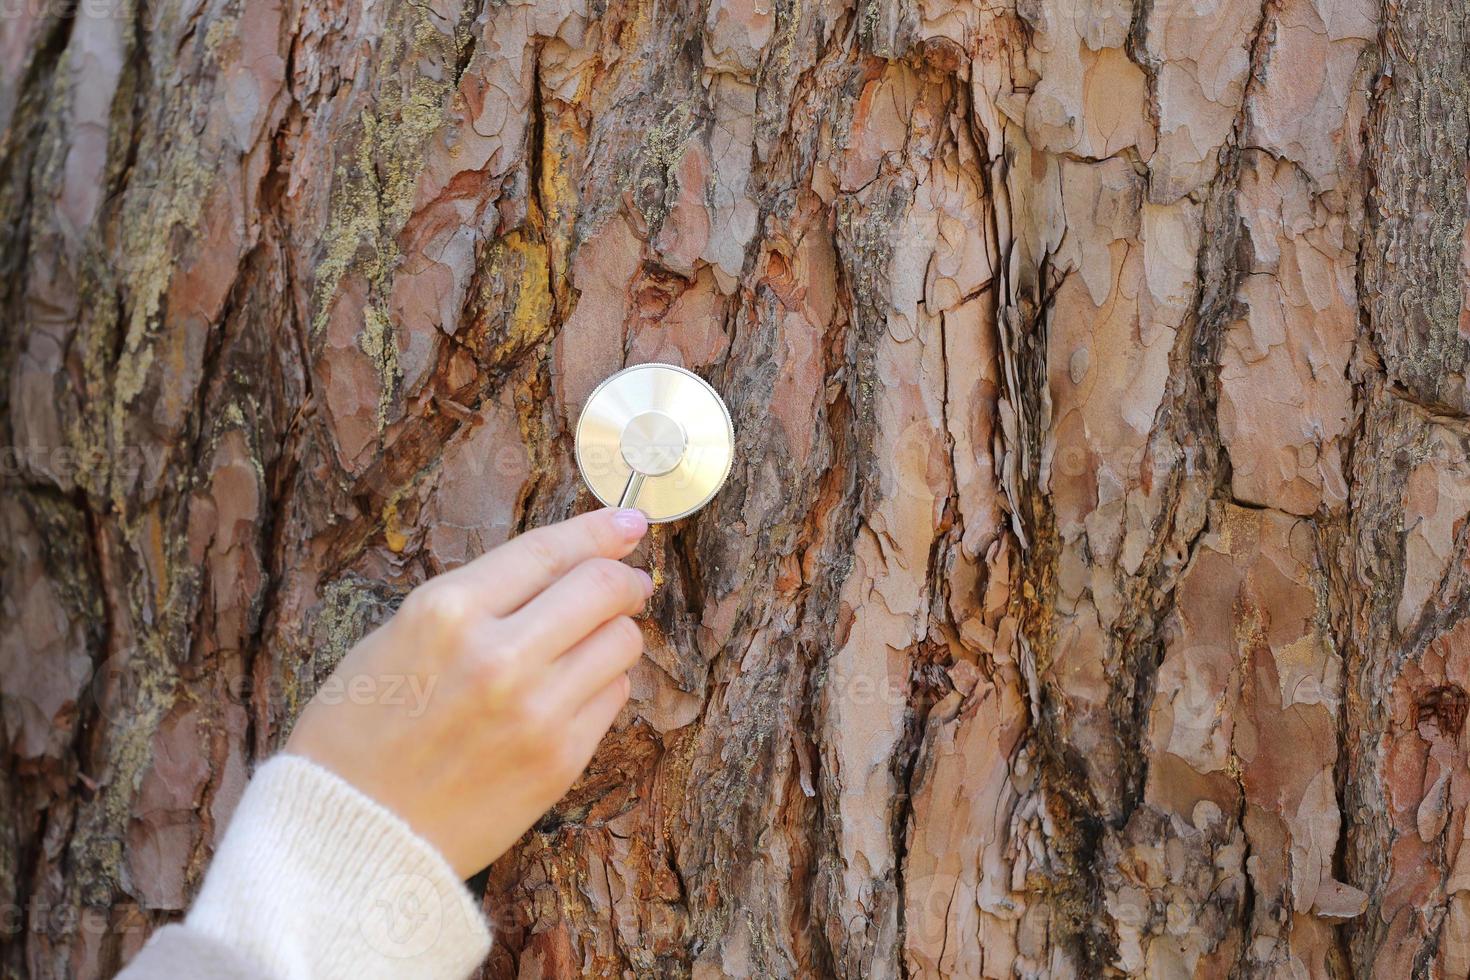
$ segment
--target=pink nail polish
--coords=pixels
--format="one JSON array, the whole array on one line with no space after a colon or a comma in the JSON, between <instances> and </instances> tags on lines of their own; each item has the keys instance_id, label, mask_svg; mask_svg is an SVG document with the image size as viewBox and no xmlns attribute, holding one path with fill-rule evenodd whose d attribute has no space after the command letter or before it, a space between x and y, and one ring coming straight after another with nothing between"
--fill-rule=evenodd
<instances>
[{"instance_id":1,"label":"pink nail polish","mask_svg":"<svg viewBox=\"0 0 1470 980\"><path fill-rule=\"evenodd\" d=\"M616 511L613 518L614 522L627 537L634 538L640 537L646 532L648 525L646 516L639 510L635 508L626 508Z\"/></svg>"},{"instance_id":2,"label":"pink nail polish","mask_svg":"<svg viewBox=\"0 0 1470 980\"><path fill-rule=\"evenodd\" d=\"M645 581L645 591L647 595L651 596L654 590L654 583L650 574L646 570L640 569L636 569L643 577Z\"/></svg>"}]
</instances>

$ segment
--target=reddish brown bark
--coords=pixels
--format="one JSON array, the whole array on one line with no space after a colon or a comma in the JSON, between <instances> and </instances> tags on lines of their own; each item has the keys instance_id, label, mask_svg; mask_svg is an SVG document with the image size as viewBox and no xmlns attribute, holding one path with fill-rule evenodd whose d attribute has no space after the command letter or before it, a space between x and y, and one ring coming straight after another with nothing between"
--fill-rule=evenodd
<instances>
[{"instance_id":1,"label":"reddish brown bark","mask_svg":"<svg viewBox=\"0 0 1470 980\"><path fill-rule=\"evenodd\" d=\"M499 926L486 976L1465 976L1470 969L1465 715L1470 698L1470 390L1470 13L1426 0L1014 3L598 2L322 4L212 0L186 5L10 5L0 23L0 412L8 448L0 506L1 968L14 977L104 976L188 904L253 763L271 752L335 661L415 584L529 527L586 507L569 444L578 406L600 379L628 362L662 359L695 369L726 395L740 450L729 486L698 517L660 529L639 556L659 580L632 703L579 787L476 885Z\"/></svg>"}]
</instances>

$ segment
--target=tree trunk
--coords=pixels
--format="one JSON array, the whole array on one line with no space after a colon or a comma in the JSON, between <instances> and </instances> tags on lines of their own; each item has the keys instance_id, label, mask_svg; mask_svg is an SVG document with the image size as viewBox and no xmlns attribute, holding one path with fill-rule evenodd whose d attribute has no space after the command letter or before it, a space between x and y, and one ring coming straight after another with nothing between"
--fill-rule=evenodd
<instances>
[{"instance_id":1,"label":"tree trunk","mask_svg":"<svg viewBox=\"0 0 1470 980\"><path fill-rule=\"evenodd\" d=\"M280 746L297 712L345 651L417 583L526 529L588 507L570 445L579 406L600 379L626 364L659 359L695 369L728 399L739 443L731 481L704 512L656 531L638 556L659 582L631 703L578 787L475 887L498 925L485 977L1463 977L1470 973L1470 774L1465 761L1470 681L1470 8L1457 0L1105 0L959 4L874 0L407 2L8 0L0 26L0 409L4 438L0 962L4 976L106 976L189 903L253 764Z\"/></svg>"}]
</instances>

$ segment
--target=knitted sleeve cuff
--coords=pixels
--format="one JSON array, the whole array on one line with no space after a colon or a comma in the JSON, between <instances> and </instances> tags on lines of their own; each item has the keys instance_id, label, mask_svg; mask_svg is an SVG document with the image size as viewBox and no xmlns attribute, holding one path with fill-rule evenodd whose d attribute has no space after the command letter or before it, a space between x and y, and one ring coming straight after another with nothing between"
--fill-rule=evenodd
<instances>
[{"instance_id":1,"label":"knitted sleeve cuff","mask_svg":"<svg viewBox=\"0 0 1470 980\"><path fill-rule=\"evenodd\" d=\"M257 770L234 815L185 925L240 950L280 978L347 978L359 980L408 976L460 980L486 957L491 933L473 898L441 855L398 817L326 769L298 756L278 755Z\"/></svg>"}]
</instances>

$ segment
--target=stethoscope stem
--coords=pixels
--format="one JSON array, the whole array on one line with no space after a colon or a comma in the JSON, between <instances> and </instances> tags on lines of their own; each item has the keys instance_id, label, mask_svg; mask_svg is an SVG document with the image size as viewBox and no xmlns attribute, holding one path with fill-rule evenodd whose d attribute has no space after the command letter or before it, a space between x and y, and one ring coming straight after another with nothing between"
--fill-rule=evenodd
<instances>
[{"instance_id":1,"label":"stethoscope stem","mask_svg":"<svg viewBox=\"0 0 1470 980\"><path fill-rule=\"evenodd\" d=\"M618 507L623 508L633 507L643 485L645 475L637 470L632 470L618 503Z\"/></svg>"}]
</instances>

